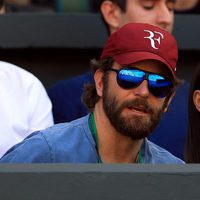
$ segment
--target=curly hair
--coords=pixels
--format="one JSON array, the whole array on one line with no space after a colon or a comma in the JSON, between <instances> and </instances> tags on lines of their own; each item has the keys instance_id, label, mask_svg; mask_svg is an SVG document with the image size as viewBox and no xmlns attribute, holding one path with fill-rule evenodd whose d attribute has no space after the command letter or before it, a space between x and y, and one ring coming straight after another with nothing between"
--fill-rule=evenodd
<instances>
[{"instance_id":1,"label":"curly hair","mask_svg":"<svg viewBox=\"0 0 200 200\"><path fill-rule=\"evenodd\" d=\"M92 112L94 108L96 103L98 102L99 98L98 94L97 93L96 88L94 83L89 83L91 84L85 84L84 87L82 98L83 103L84 103L90 112ZM91 60L90 65L92 69L93 73L95 73L97 69L99 69L103 71L104 73L105 74L106 71L111 68L114 62L115 61L111 58L107 58L109 59L106 59L101 62L100 62L96 60L95 59ZM103 79L105 79L105 75L103 77Z\"/></svg>"}]
</instances>

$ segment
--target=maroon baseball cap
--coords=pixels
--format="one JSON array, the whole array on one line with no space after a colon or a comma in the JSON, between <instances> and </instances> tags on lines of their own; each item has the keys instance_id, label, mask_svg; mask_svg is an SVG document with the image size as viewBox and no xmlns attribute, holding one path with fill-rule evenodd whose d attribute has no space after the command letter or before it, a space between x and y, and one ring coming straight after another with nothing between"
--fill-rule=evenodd
<instances>
[{"instance_id":1,"label":"maroon baseball cap","mask_svg":"<svg viewBox=\"0 0 200 200\"><path fill-rule=\"evenodd\" d=\"M175 77L177 58L178 60L178 49L176 41L172 35L164 30L152 25L147 24L135 23L129 23L122 27L112 34L111 34L106 43L101 56L101 60L111 57L120 65L126 65L149 59L157 60L165 64L170 70L174 78Z\"/></svg>"}]
</instances>

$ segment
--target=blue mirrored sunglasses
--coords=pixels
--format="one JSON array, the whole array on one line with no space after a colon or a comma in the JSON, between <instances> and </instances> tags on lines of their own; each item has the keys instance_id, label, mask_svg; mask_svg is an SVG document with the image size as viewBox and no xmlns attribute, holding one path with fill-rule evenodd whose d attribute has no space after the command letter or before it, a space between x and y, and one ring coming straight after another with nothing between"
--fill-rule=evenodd
<instances>
[{"instance_id":1,"label":"blue mirrored sunglasses","mask_svg":"<svg viewBox=\"0 0 200 200\"><path fill-rule=\"evenodd\" d=\"M148 82L148 88L151 93L152 94L156 97L160 98L164 98L165 97L171 93L174 87L173 82L169 79L157 74L141 70L133 68L123 68L119 70L110 68L112 69L108 69L109 71L113 71L117 73L117 82L119 86L125 89L132 89L137 87L145 80L149 81Z\"/></svg>"}]
</instances>

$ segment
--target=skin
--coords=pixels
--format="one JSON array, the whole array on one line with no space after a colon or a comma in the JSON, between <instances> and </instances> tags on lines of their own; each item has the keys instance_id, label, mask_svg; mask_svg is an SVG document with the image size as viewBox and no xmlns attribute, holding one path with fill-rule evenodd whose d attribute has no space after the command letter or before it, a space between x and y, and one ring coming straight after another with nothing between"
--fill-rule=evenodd
<instances>
[{"instance_id":1,"label":"skin","mask_svg":"<svg viewBox=\"0 0 200 200\"><path fill-rule=\"evenodd\" d=\"M195 90L193 94L193 101L196 108L200 113L200 90Z\"/></svg>"},{"instance_id":2,"label":"skin","mask_svg":"<svg viewBox=\"0 0 200 200\"><path fill-rule=\"evenodd\" d=\"M110 30L111 33L115 31L125 24L130 22L141 23L148 23L159 27L164 29L169 32L172 32L173 25L174 19L174 12L173 12L175 5L175 1L173 0L127 0L126 11L127 12L123 12L117 5L110 1L104 1L101 6L101 11L103 16L105 20L109 26Z\"/></svg>"},{"instance_id":3,"label":"skin","mask_svg":"<svg viewBox=\"0 0 200 200\"><path fill-rule=\"evenodd\" d=\"M108 118L103 107L103 87L104 87L102 79L103 75L103 71L97 70L94 76L98 95L100 96L100 99L95 106L94 113L96 123L98 132L99 148L99 152L104 163L109 163L122 162L126 163L135 161L138 152L142 143L143 139L133 140L129 137L124 135L117 131ZM145 80L136 88L128 90L122 88L117 84L116 79L116 73L114 72L109 73L108 85L109 89L111 88L113 89L108 92L117 98L118 104L122 104L126 100L136 99L145 100L151 107L155 111L163 109L165 98L156 98L149 92L148 87L147 81ZM141 109L135 108L124 108L120 115L127 119L134 118L136 117L140 119L141 123L145 123L152 119L150 113L147 113ZM165 74L166 69L161 63L151 60L135 63L138 69L144 69L154 73L161 74ZM122 66L116 63L112 67L119 70ZM171 99L170 99L167 105L164 110L164 112L166 111ZM154 66L154 68L151 67Z\"/></svg>"},{"instance_id":4,"label":"skin","mask_svg":"<svg viewBox=\"0 0 200 200\"><path fill-rule=\"evenodd\" d=\"M3 14L5 14L5 6L4 6L0 8L0 15Z\"/></svg>"}]
</instances>

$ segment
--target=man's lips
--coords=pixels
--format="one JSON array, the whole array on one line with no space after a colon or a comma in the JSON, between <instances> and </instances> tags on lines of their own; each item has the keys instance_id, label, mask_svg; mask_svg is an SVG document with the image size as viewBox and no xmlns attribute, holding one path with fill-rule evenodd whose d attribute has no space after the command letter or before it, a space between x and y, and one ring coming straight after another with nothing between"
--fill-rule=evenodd
<instances>
[{"instance_id":1,"label":"man's lips","mask_svg":"<svg viewBox=\"0 0 200 200\"><path fill-rule=\"evenodd\" d=\"M127 108L135 113L144 115L148 114L148 110L143 107L131 106L130 106Z\"/></svg>"},{"instance_id":2,"label":"man's lips","mask_svg":"<svg viewBox=\"0 0 200 200\"><path fill-rule=\"evenodd\" d=\"M121 111L125 109L126 110L133 113L133 114L137 115L141 115L145 116L147 115L151 115L153 114L153 110L148 104L146 101L147 100L140 99L137 99L133 100L125 101L121 106L119 110L121 110Z\"/></svg>"}]
</instances>

